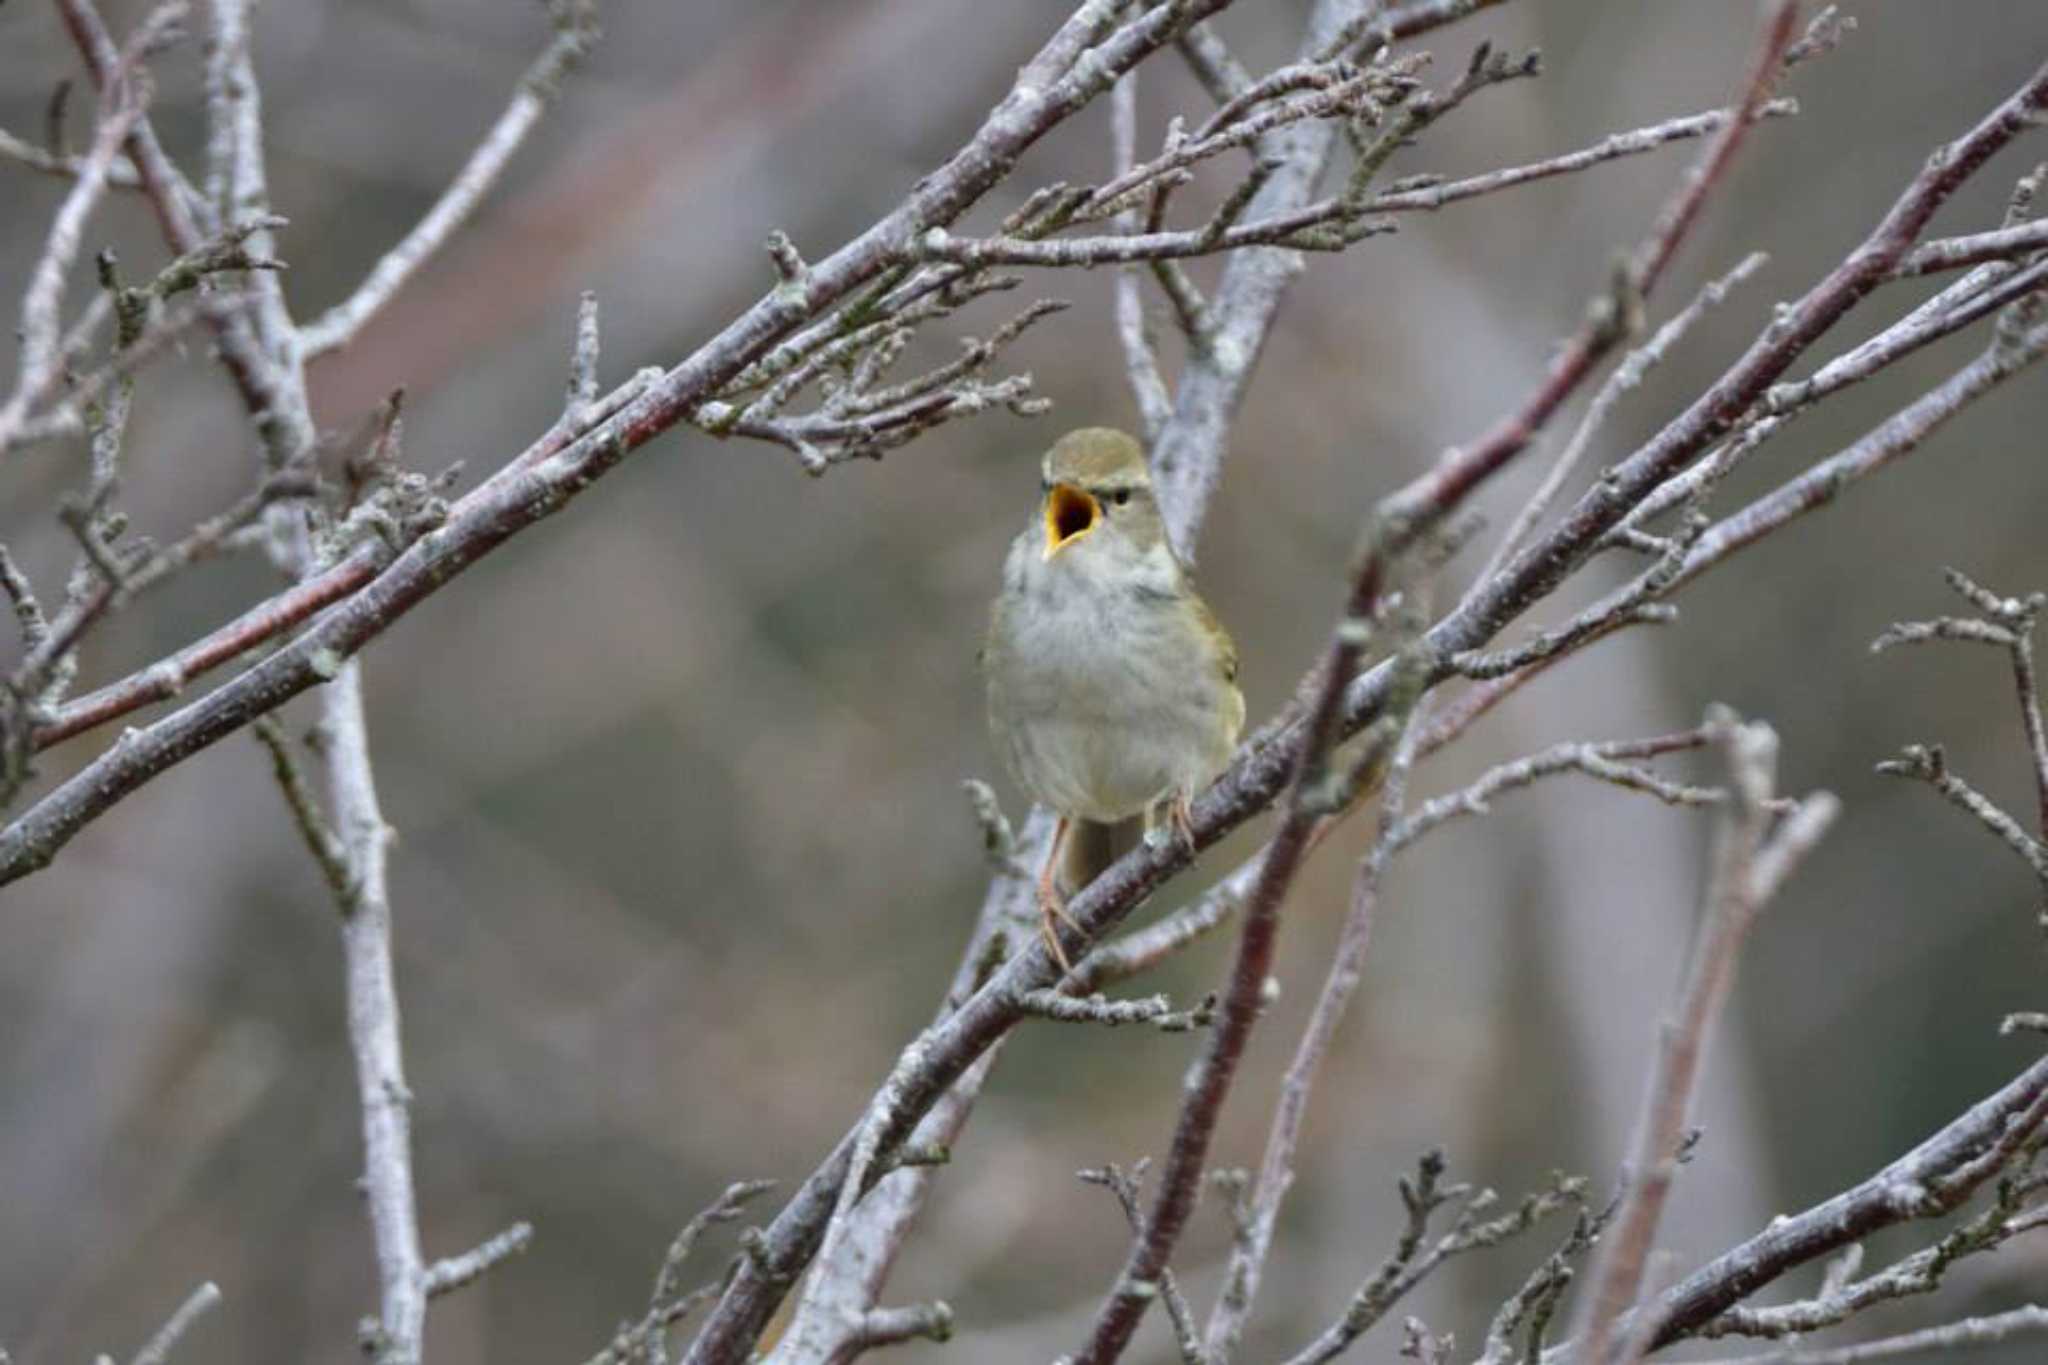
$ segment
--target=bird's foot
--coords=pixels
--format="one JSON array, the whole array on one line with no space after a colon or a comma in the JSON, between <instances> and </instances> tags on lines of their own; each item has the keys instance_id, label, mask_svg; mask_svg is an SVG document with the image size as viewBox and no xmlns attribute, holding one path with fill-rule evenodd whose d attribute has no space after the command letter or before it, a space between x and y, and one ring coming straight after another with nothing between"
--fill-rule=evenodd
<instances>
[{"instance_id":1,"label":"bird's foot","mask_svg":"<svg viewBox=\"0 0 2048 1365\"><path fill-rule=\"evenodd\" d=\"M1146 848L1155 852L1165 849L1170 844L1176 843L1191 856L1196 852L1196 842L1190 816L1190 801L1185 795L1176 795L1157 804L1148 811L1143 841Z\"/></svg>"},{"instance_id":2,"label":"bird's foot","mask_svg":"<svg viewBox=\"0 0 2048 1365\"><path fill-rule=\"evenodd\" d=\"M1173 835L1191 857L1196 851L1196 839L1192 824L1189 797L1183 792L1173 797L1169 806L1169 825Z\"/></svg>"},{"instance_id":3,"label":"bird's foot","mask_svg":"<svg viewBox=\"0 0 2048 1365\"><path fill-rule=\"evenodd\" d=\"M1071 964L1059 939L1058 924L1063 923L1085 939L1085 932L1067 911L1057 881L1063 847L1069 831L1069 821L1063 816L1057 827L1046 860L1041 869L1036 886L1037 900L1041 915L1041 936L1049 954L1063 975L1071 971Z\"/></svg>"},{"instance_id":4,"label":"bird's foot","mask_svg":"<svg viewBox=\"0 0 2048 1365\"><path fill-rule=\"evenodd\" d=\"M1041 937L1050 955L1063 975L1072 971L1072 965L1060 941L1059 928L1062 924L1085 938L1085 932L1080 925L1067 911L1057 890L1049 885L1041 885L1039 899Z\"/></svg>"}]
</instances>

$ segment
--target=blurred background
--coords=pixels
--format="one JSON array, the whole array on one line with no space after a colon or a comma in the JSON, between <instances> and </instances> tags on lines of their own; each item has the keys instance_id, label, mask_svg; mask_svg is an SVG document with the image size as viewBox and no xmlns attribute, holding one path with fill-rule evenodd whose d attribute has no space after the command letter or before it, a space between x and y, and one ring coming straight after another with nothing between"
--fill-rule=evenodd
<instances>
[{"instance_id":1,"label":"blurred background","mask_svg":"<svg viewBox=\"0 0 2048 1365\"><path fill-rule=\"evenodd\" d=\"M532 1250L430 1313L434 1361L582 1359L639 1311L674 1229L732 1179L800 1179L840 1134L942 992L985 883L961 778L985 775L1023 813L985 738L975 652L1004 545L1032 512L1038 452L1067 425L1133 422L1102 272L1028 281L1075 304L1010 352L1057 408L1039 421L988 415L814 483L779 449L672 434L407 618L365 655L374 753L391 823L397 944L427 1254L452 1255L520 1217L538 1228ZM1421 775L1423 795L1549 742L1680 729L1719 699L1779 726L1785 788L1839 792L1846 815L1754 936L1698 1117L1706 1134L1664 1230L1679 1270L1883 1164L2030 1061L2036 1044L1995 1036L2002 1014L2048 1003L2032 886L2021 864L1927 790L1871 773L1902 742L1943 741L1957 770L2018 810L2031 796L2004 657L1959 646L1868 656L1887 622L1958 609L1937 575L1949 563L2008 593L2047 587L2048 383L2029 373L1962 417L1911 460L1688 591L1678 626L1610 641L1523 694ZM235 737L145 787L0 904L0 1340L20 1362L131 1352L201 1278L226 1298L182 1359L346 1361L374 1291L334 913L251 740ZM314 371L321 422L345 429L403 383L411 464L495 469L556 414L579 289L601 295L607 382L684 354L771 282L761 238L780 226L814 259L872 220L963 138L1067 6L932 0L605 0L606 38L469 229L356 344ZM1324 1080L1249 1360L1292 1350L1334 1316L1398 1234L1394 1177L1441 1143L1457 1175L1514 1193L1560 1167L1611 1185L1695 911L1708 822L1631 796L1560 781L1425 842L1393 877L1363 990ZM1350 543L1372 500L1522 395L1693 153L1685 146L1404 221L1401 232L1310 263L1267 348L1201 550L1203 589L1239 638L1253 717L1278 705L1327 633ZM1767 126L1687 248L1658 316L1755 248L1773 257L1618 414L1593 459L1608 461L1656 428L1869 228L1935 143L1967 127L2048 55L2048 11L2035 0L1862 0L1845 48L1796 77L1803 116ZM1070 1347L1126 1249L1122 1214L1075 1170L1163 1151L1192 1037L1035 1024L1011 1042L887 1296L955 1306L954 1360L1042 1360ZM299 315L336 302L440 191L546 37L537 4L297 0L256 17L274 196ZM1547 75L1476 97L1392 171L1478 172L1726 101L1751 40L1748 0L1640 6L1520 0L1435 37L1440 80L1482 39L1545 51ZM149 372L132 425L127 501L142 531L168 539L248 486L256 460L233 399L199 348ZM1358 844L1324 850L1290 903L1280 999L1257 1038L1216 1156L1255 1165L1279 1069L1321 978ZM86 687L157 657L273 590L267 569L245 560L196 570L103 632L83 661ZM1974 354L1981 328L1834 402L1781 437L1721 507L1848 441ZM83 460L66 444L14 456L0 472L0 535L53 597L72 551L52 512ZM0 8L0 126L37 138L52 85L79 72L48 6ZM1406 1309L1466 1342L1552 1243L1551 1232L1446 1272ZM2048 1270L2039 1240L1965 1269L1941 1295L1868 1318L1888 1331L2012 1305ZM0 164L0 293L15 298L63 187ZM1039 147L977 223L1046 180L1101 178L1106 105ZM1289 57L1307 5L1289 0L1230 13L1220 29L1260 69ZM176 155L201 147L196 44L162 58L159 124ZM1935 231L1994 227L2006 191L2048 147L2038 135L1977 179ZM1144 68L1142 138L1203 100L1170 58ZM140 202L124 199L91 228L138 270L162 258ZM1204 1304L1228 1227L1206 1208L1180 1259ZM1816 360L1870 333L1928 291L1895 285L1872 299ZM1220 936L1159 977L1180 998L1211 987L1228 957ZM936 356L1027 300L984 302L923 343ZM1176 886L1173 905L1254 848L1258 821ZM99 733L45 755L47 784L112 741ZM1539 457L1489 491L1496 527L1537 475ZM1148 1324L1133 1360L1171 1359L1164 1329ZM1391 1358L1391 1326L1354 1357Z\"/></svg>"}]
</instances>

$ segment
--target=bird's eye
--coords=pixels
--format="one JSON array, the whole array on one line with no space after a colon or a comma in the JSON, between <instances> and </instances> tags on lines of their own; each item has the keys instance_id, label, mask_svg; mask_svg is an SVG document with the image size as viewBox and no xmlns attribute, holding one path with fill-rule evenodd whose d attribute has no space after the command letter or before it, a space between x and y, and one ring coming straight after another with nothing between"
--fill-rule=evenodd
<instances>
[{"instance_id":1,"label":"bird's eye","mask_svg":"<svg viewBox=\"0 0 2048 1365\"><path fill-rule=\"evenodd\" d=\"M1112 495L1113 502L1120 507L1127 504L1131 496L1131 490L1127 488L1118 488Z\"/></svg>"}]
</instances>

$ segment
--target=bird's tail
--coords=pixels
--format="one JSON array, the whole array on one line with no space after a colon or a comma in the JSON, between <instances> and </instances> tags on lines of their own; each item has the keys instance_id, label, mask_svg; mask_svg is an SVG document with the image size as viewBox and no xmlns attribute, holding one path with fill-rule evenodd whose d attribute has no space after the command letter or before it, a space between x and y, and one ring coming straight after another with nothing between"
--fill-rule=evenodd
<instances>
[{"instance_id":1,"label":"bird's tail","mask_svg":"<svg viewBox=\"0 0 2048 1365\"><path fill-rule=\"evenodd\" d=\"M1122 821L1106 824L1077 819L1073 822L1066 844L1061 880L1069 895L1076 894L1119 857L1138 845L1143 831L1143 816L1135 816Z\"/></svg>"}]
</instances>

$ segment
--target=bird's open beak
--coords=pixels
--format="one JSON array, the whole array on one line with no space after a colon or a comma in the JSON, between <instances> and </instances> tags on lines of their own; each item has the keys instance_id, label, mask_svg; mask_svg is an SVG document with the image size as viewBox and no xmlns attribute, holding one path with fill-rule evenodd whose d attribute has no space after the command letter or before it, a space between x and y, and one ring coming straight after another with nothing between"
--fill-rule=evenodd
<instances>
[{"instance_id":1,"label":"bird's open beak","mask_svg":"<svg viewBox=\"0 0 2048 1365\"><path fill-rule=\"evenodd\" d=\"M1095 528L1101 517L1101 507L1090 494L1073 484L1061 482L1053 485L1046 495L1044 505L1046 541L1043 557L1048 561L1064 548L1083 538Z\"/></svg>"}]
</instances>

